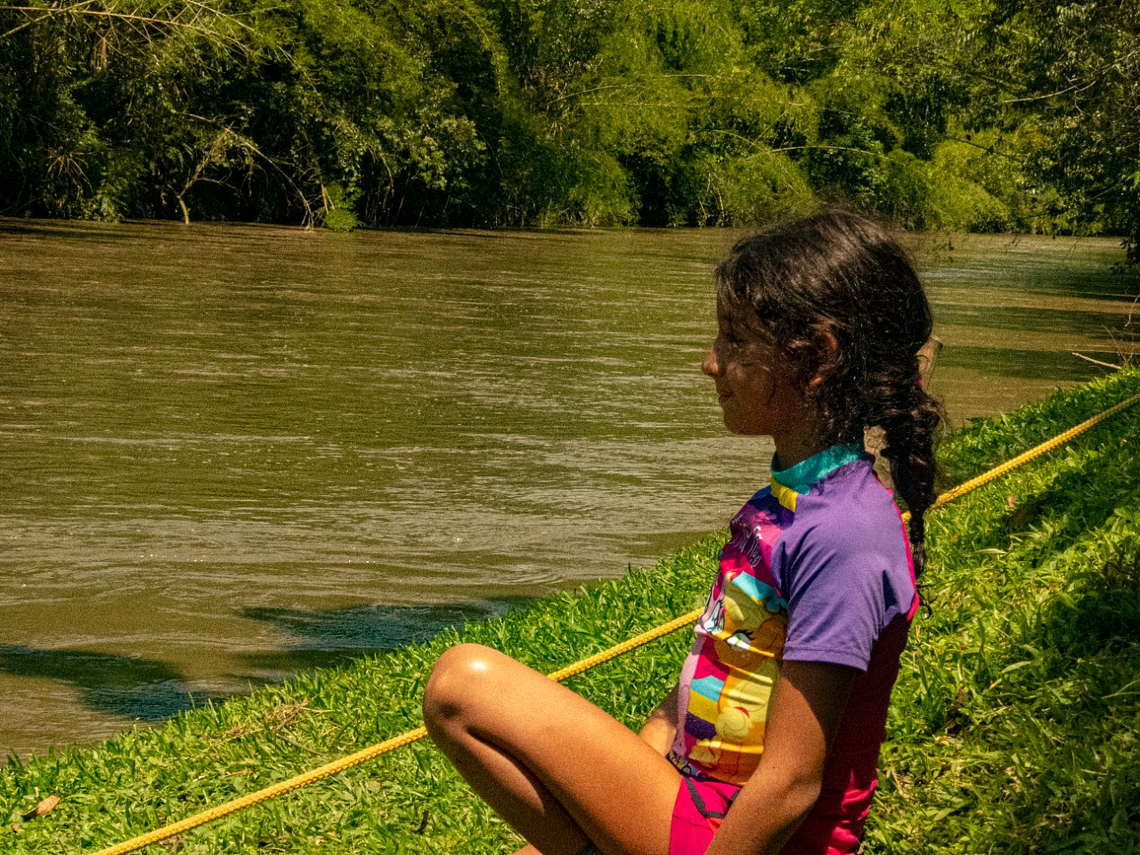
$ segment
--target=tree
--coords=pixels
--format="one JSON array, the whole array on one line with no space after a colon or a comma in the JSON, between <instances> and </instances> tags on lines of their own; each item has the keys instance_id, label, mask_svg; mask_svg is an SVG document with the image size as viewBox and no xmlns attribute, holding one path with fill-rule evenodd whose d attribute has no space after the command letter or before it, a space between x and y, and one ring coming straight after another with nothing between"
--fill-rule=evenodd
<instances>
[{"instance_id":1,"label":"tree","mask_svg":"<svg viewBox=\"0 0 1140 855\"><path fill-rule=\"evenodd\" d=\"M1062 190L1057 202L1082 228L1123 234L1130 259L1140 263L1140 6L1132 0L1019 0L996 5L988 25L990 54L1003 60L1010 73L990 82L994 98L1009 115L1031 123L1038 129L1030 166L1040 178Z\"/></svg>"}]
</instances>

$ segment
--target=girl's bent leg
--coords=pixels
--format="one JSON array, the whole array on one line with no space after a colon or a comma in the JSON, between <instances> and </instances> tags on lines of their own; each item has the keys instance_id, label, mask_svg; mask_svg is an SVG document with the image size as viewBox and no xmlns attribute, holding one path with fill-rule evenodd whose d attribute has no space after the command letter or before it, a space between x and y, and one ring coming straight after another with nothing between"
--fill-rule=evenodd
<instances>
[{"instance_id":1,"label":"girl's bent leg","mask_svg":"<svg viewBox=\"0 0 1140 855\"><path fill-rule=\"evenodd\" d=\"M424 713L428 733L479 795L544 855L575 855L591 841L606 855L668 855L671 816L679 782L678 771L633 732L598 708L538 672L494 650L476 645L459 645L440 656L425 690Z\"/></svg>"}]
</instances>

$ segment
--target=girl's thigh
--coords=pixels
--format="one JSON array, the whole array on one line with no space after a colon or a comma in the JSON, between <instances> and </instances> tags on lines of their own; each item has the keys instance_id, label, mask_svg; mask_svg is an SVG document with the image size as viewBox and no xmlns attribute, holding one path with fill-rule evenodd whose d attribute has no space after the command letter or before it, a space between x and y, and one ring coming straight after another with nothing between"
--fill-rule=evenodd
<instances>
[{"instance_id":1,"label":"girl's thigh","mask_svg":"<svg viewBox=\"0 0 1140 855\"><path fill-rule=\"evenodd\" d=\"M631 730L575 693L530 668L494 650L476 645L461 645L446 652L437 663L425 693L425 712L430 731L469 781L498 810L499 787L511 790L510 798L533 799L533 808L541 817L551 813L544 800L548 792L575 823L603 852L645 855L668 855L671 818L680 780L678 770ZM501 811L516 827L531 820L525 812L520 822L509 814L512 805Z\"/></svg>"}]
</instances>

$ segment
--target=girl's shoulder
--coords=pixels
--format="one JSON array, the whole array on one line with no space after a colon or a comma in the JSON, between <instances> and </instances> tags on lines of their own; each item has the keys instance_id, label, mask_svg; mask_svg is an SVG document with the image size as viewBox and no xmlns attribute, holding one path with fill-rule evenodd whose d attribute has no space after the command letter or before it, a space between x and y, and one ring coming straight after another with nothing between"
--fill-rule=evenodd
<instances>
[{"instance_id":1,"label":"girl's shoulder","mask_svg":"<svg viewBox=\"0 0 1140 855\"><path fill-rule=\"evenodd\" d=\"M837 513L844 516L853 513L885 514L892 515L898 511L892 491L879 478L874 469L874 459L868 455L839 468L812 484L806 494L804 509L816 513Z\"/></svg>"},{"instance_id":2,"label":"girl's shoulder","mask_svg":"<svg viewBox=\"0 0 1140 855\"><path fill-rule=\"evenodd\" d=\"M807 494L799 497L793 526L800 536L797 540L849 553L872 551L885 552L892 556L906 549L907 536L900 512L892 493L876 476L870 461L861 460L844 467L813 485Z\"/></svg>"}]
</instances>

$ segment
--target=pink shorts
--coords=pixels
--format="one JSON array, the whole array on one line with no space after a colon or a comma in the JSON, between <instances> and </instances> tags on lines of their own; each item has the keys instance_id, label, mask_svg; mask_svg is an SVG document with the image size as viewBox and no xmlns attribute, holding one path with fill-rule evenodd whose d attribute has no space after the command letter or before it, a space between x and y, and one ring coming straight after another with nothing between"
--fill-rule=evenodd
<instances>
[{"instance_id":1,"label":"pink shorts","mask_svg":"<svg viewBox=\"0 0 1140 855\"><path fill-rule=\"evenodd\" d=\"M709 780L698 780L681 774L678 794L673 808L669 855L703 855L741 788L735 785Z\"/></svg>"}]
</instances>

